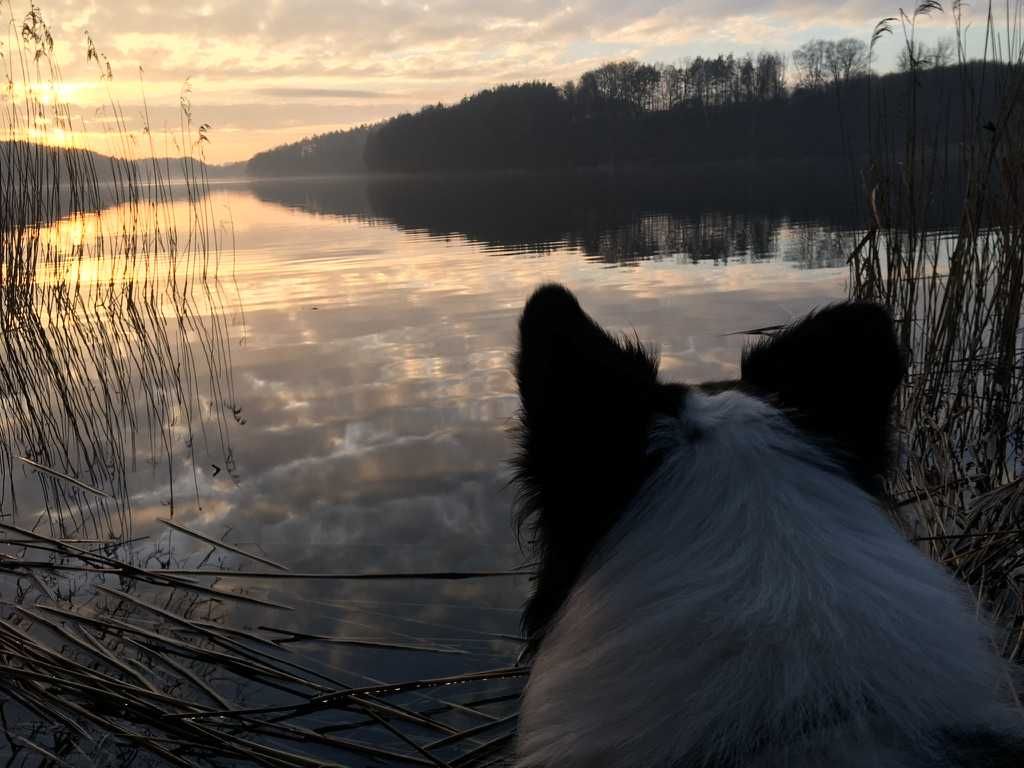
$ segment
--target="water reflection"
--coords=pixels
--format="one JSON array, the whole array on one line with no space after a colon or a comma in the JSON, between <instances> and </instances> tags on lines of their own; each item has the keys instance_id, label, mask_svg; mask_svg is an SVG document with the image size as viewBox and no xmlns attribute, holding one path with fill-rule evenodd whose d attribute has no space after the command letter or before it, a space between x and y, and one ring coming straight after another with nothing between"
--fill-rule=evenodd
<instances>
[{"instance_id":1,"label":"water reflection","mask_svg":"<svg viewBox=\"0 0 1024 768\"><path fill-rule=\"evenodd\" d=\"M629 269L604 270L604 263L581 259L579 245L549 241L522 248L483 245L467 237L389 225L367 208L324 216L327 185L294 183L283 189L317 213L264 202L270 192L232 188L218 193L232 211L239 234L237 279L246 307L246 345L234 355L236 392L248 418L235 447L242 482L207 487L202 510L189 519L210 533L226 531L295 569L442 570L505 569L520 563L509 525L510 495L503 463L511 451L506 428L517 407L510 365L517 312L536 283L554 279L569 284L598 319L615 329L631 329L661 346L665 376L686 381L734 375L743 339L725 333L785 321L841 294L846 270L797 271L779 258L644 259ZM434 624L459 628L463 638L479 631L513 634L525 582L430 586L254 584L272 599L313 601L287 620L291 629L312 621L314 631L339 633L359 626L366 632L410 634ZM731 240L747 252L754 240L768 241L766 251L797 238L767 224L737 233ZM402 609L358 613L355 608L392 601ZM708 223L736 219L725 214L708 213ZM673 226L665 215L643 227ZM596 212L580 211L581 220L598 219ZM429 660L451 670L452 659ZM346 605L343 614L322 609Z\"/></svg>"},{"instance_id":2,"label":"water reflection","mask_svg":"<svg viewBox=\"0 0 1024 768\"><path fill-rule=\"evenodd\" d=\"M786 321L843 293L846 268L794 269L839 264L833 257L820 260L821 242L841 242L833 226L805 223L779 200L735 208L691 207L692 199L604 184L597 193L515 181L493 186L448 187L452 182L343 183L323 181L216 187L207 202L213 211L230 211L237 246L227 294L199 270L175 282L167 259L113 267L103 259L81 261L74 279L90 297L83 321L89 332L59 345L80 350L111 343L118 366L149 372L160 360L176 377L130 378L104 391L93 367L82 376L134 414L161 403L167 443L146 439L145 417L123 418L99 442L138 446L139 457L168 454L171 474L125 461L123 484L136 536L149 536L155 562L185 567L255 567L252 562L156 524L175 498L175 521L300 571L392 572L505 570L521 564L509 522L510 495L504 462L511 450L507 430L517 404L510 366L517 314L536 284L553 280L568 284L598 321L660 344L665 377L678 380L720 379L735 375L744 338L726 333ZM290 642L288 659L342 686L451 674L510 665L516 657L517 611L529 583L521 578L440 582L313 581L221 578L217 585L290 606L292 611L232 603L217 619L265 644L285 631L353 640L443 645L461 654L403 653L339 643ZM242 685L214 670L209 678L220 696L241 696L247 705L281 701L283 693L271 686ZM12 486L27 509L40 514L50 500L34 490L36 478L15 473ZM318 728L339 726L337 711L310 715ZM188 411L178 398L212 426L186 428ZM123 212L113 207L102 226L118 232ZM231 459L220 450L219 422L225 418ZM516 706L512 698L490 712L499 719ZM163 632L179 632L163 619L144 616ZM96 609L124 611L117 599Z\"/></svg>"},{"instance_id":3,"label":"water reflection","mask_svg":"<svg viewBox=\"0 0 1024 768\"><path fill-rule=\"evenodd\" d=\"M846 270L797 271L784 260L823 265L809 256L825 229L760 220L722 234L740 215L708 212L700 222L680 222L667 215L649 217L634 228L628 242L656 242L657 252L721 254L718 259L662 258L637 261L630 270L607 270L580 257L580 241L535 240L526 231L502 236L525 246L503 248L442 232L448 227L387 226L371 208L365 185L343 186L336 198L333 183L297 183L221 190L219 204L231 207L238 232L237 281L246 309L246 346L235 352L235 390L248 419L236 448L242 483L210 487L201 518L260 542L274 558L304 568L335 561L339 550L352 565L402 569L507 567L518 561L509 533L502 464L510 449L505 429L517 405L509 365L517 313L534 285L555 279L573 286L589 310L612 328L632 329L661 346L666 375L683 379L720 378L735 372L743 339L725 333L786 320L841 293ZM593 248L622 251L614 239L622 228L598 235ZM298 207L266 204L274 188ZM578 220L599 220L599 211L580 209ZM545 258L528 258L522 253L528 243Z\"/></svg>"},{"instance_id":4,"label":"water reflection","mask_svg":"<svg viewBox=\"0 0 1024 768\"><path fill-rule=\"evenodd\" d=\"M132 536L132 495L153 484L140 469L171 479L161 497L166 513L173 514L177 487L198 489L197 472L204 462L217 462L229 478L235 471L229 431L242 414L234 395L231 356L231 311L222 280L219 233L205 225L196 227L186 205L134 203L91 214L77 214L37 227L22 227L2 234L2 262L15 276L0 294L3 340L0 356L0 435L4 459L0 464L0 510L16 522L45 520L52 535L113 539ZM179 232L164 227L176 215L192 225Z\"/></svg>"},{"instance_id":5,"label":"water reflection","mask_svg":"<svg viewBox=\"0 0 1024 768\"><path fill-rule=\"evenodd\" d=\"M779 255L780 244L809 222L825 225L832 231L849 231L864 226L865 214L842 174L795 178L781 171L756 175L708 173L681 178L594 175L586 176L521 176L284 180L252 182L249 187L259 199L311 213L392 225L404 231L425 233L433 237L461 236L495 250L542 254L569 247L591 258L615 264L631 264L649 258L675 258L686 261L770 258Z\"/></svg>"}]
</instances>

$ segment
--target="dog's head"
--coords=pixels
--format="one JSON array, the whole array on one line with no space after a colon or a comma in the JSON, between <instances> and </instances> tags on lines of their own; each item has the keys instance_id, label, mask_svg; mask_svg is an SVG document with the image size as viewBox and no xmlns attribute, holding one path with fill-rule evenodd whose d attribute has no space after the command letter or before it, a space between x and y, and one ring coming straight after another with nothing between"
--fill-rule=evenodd
<instances>
[{"instance_id":1,"label":"dog's head","mask_svg":"<svg viewBox=\"0 0 1024 768\"><path fill-rule=\"evenodd\" d=\"M874 304L840 303L821 310L744 351L739 380L695 385L659 382L657 354L637 339L610 335L582 310L574 295L559 285L546 285L537 290L526 304L519 325L519 344L515 365L521 403L518 431L519 452L514 461L519 496L515 521L538 563L535 589L525 608L522 622L533 652L570 592L592 552L644 486L663 458L650 441L654 425L672 418L687 423L686 396L691 387L710 393L737 388L782 410L807 439L822 444L855 483L877 495L890 458L890 410L905 367L888 313ZM685 431L699 442L699 428Z\"/></svg>"}]
</instances>

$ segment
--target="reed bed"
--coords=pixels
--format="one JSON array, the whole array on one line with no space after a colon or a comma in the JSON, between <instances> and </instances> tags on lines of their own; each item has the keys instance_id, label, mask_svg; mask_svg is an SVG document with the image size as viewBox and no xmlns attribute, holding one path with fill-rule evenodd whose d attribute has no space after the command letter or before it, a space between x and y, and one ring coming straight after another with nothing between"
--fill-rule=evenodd
<instances>
[{"instance_id":1,"label":"reed bed","mask_svg":"<svg viewBox=\"0 0 1024 768\"><path fill-rule=\"evenodd\" d=\"M275 586L301 581L433 583L522 577L523 573L298 573L246 548L209 537L174 518L181 472L190 473L192 503L201 503L199 468L211 455L233 477L232 433L244 419L232 381L231 234L214 217L203 151L209 126L194 126L187 84L182 90L180 131L173 147L155 147L147 120L134 132L116 100L106 106L107 155L76 146L77 121L70 106L55 98L61 78L51 32L34 4L21 15L6 4L6 42L0 52L6 91L0 102L0 755L11 765L366 765L482 766L496 763L513 738L518 696L526 670L511 664L522 644L518 637L485 634L439 641L413 637L313 634L267 616L294 614L294 605L267 595ZM331 649L413 656L465 657L468 674L384 682L336 665ZM162 536L135 535L132 476L147 465L168 491ZM114 77L110 63L88 37L83 52L103 83ZM508 659L508 665L480 669L482 658Z\"/></svg>"},{"instance_id":2,"label":"reed bed","mask_svg":"<svg viewBox=\"0 0 1024 768\"><path fill-rule=\"evenodd\" d=\"M928 93L927 61L915 58L917 28L922 18L944 13L939 2L924 2L914 12L880 22L873 42L891 31L906 49L914 79L901 104L872 104L873 156L864 177L871 211L871 226L849 258L851 295L883 303L892 309L908 359L908 378L899 395L898 417L901 451L899 466L889 482L897 516L913 540L974 588L979 599L1006 629L1003 650L1008 657L1021 661L1024 620L1021 578L1024 574L1024 377L1021 316L1024 280L1024 7L1018 2L988 8L978 36L982 50L968 51L966 5L956 2L949 12L957 47L960 84L954 93ZM932 227L940 185L955 185L962 203L952 228ZM937 113L923 104L941 105Z\"/></svg>"},{"instance_id":3,"label":"reed bed","mask_svg":"<svg viewBox=\"0 0 1024 768\"><path fill-rule=\"evenodd\" d=\"M27 469L37 474L49 531L57 536L131 537L128 475L143 461L168 473L170 514L174 514L173 440L182 432L187 446L202 441L233 470L229 424L241 417L234 395L229 322L221 273L224 233L214 217L201 155L206 127L193 128L186 98L177 160L158 159L151 139L146 157L133 154L142 141L128 129L117 101L106 106L108 143L123 154L107 157L78 147L71 108L56 97L61 79L49 30L35 5L21 18L8 5L7 44L0 51L7 88L0 109L0 350L0 513L18 514L16 478ZM110 65L88 40L87 57L98 62L103 80L113 77ZM146 123L139 133L143 140L152 135Z\"/></svg>"},{"instance_id":4,"label":"reed bed","mask_svg":"<svg viewBox=\"0 0 1024 768\"><path fill-rule=\"evenodd\" d=\"M281 578L347 580L449 580L517 577L521 572L469 573L292 573L272 562L270 573L250 570L145 568L83 542L56 539L12 525L0 524L7 542L18 542L35 556L0 560L0 567L20 584L18 600L4 600L0 629L0 686L5 696L0 719L13 758L49 756L60 764L127 764L316 766L366 764L456 766L484 766L500 758L513 738L518 697L526 668L510 666L451 676L353 685L343 680L351 674L328 664L318 655L292 649L295 643L350 647L405 654L467 654L456 644L419 641L402 644L359 637L318 636L270 627L233 626L231 616L240 604L285 613L289 606L219 585L240 580ZM215 541L180 524L164 521L186 535L268 565L267 559ZM519 638L496 638L517 647ZM61 592L77 581L81 591Z\"/></svg>"}]
</instances>

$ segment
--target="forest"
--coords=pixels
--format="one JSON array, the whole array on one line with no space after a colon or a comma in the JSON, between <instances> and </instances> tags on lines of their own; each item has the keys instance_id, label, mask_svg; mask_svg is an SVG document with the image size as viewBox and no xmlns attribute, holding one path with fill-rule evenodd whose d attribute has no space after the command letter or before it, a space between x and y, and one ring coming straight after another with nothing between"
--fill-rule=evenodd
<instances>
[{"instance_id":1,"label":"forest","mask_svg":"<svg viewBox=\"0 0 1024 768\"><path fill-rule=\"evenodd\" d=\"M436 104L374 124L317 136L258 154L248 162L250 176L314 175L346 173L412 173L499 171L559 171L588 168L647 169L719 164L742 165L751 161L836 162L866 154L873 122L884 122L888 130L898 129L909 115L889 110L888 104L903 104L909 88L919 91L917 120L947 123L948 105L967 89L980 92L985 79L982 65L950 66L951 48L947 41L903 51L896 73L873 75L868 48L862 41L847 39L835 41L811 40L787 56L776 51L744 56L699 57L676 64L650 64L629 60L608 63L561 85L537 81L501 85L478 92L452 105Z\"/></svg>"}]
</instances>

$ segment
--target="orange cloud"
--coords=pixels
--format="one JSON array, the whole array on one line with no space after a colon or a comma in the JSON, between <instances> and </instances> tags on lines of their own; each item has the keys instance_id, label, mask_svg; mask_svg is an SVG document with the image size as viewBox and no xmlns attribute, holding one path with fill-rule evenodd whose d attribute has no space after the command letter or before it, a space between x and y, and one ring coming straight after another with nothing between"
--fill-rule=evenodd
<instances>
[{"instance_id":1,"label":"orange cloud","mask_svg":"<svg viewBox=\"0 0 1024 768\"><path fill-rule=\"evenodd\" d=\"M429 103L450 102L483 87L505 81L544 79L561 82L602 61L629 56L671 61L689 56L768 49L788 51L812 37L868 36L875 20L896 11L894 0L848 0L839 4L806 0L727 0L713 4L691 0L540 0L513 4L500 0L207 0L196 5L130 0L83 0L42 5L57 41L56 57L67 84L59 96L73 104L78 119L90 124L111 98L120 103L131 126L141 127L143 89L156 130L172 124L184 82L190 77L196 120L213 124L208 156L215 161L241 160L260 149L317 132L379 119ZM86 62L84 32L86 28L111 63L115 79L99 83L96 62ZM952 24L948 14L921 20L926 35L937 36ZM15 28L27 6L13 8Z\"/></svg>"}]
</instances>

